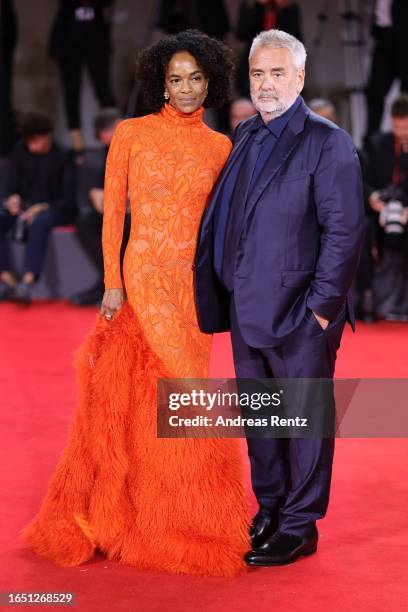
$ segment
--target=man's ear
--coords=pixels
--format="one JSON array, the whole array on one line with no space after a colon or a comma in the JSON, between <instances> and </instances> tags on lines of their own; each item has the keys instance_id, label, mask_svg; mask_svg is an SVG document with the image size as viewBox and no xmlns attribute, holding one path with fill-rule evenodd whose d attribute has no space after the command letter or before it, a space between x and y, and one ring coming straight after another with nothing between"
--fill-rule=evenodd
<instances>
[{"instance_id":1,"label":"man's ear","mask_svg":"<svg viewBox=\"0 0 408 612\"><path fill-rule=\"evenodd\" d=\"M300 94L304 87L305 75L305 69L300 69L298 72L297 76L298 82L298 94Z\"/></svg>"}]
</instances>

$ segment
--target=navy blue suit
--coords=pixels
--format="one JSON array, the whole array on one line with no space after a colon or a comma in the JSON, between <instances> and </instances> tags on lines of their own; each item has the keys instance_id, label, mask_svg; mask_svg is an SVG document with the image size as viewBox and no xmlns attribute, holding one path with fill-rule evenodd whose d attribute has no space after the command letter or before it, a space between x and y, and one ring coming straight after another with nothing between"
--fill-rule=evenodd
<instances>
[{"instance_id":1,"label":"navy blue suit","mask_svg":"<svg viewBox=\"0 0 408 612\"><path fill-rule=\"evenodd\" d=\"M242 207L243 215L238 237L234 237L235 252L232 282L225 282L217 264L217 272L214 265L214 253L232 257L228 251L232 235L220 230L220 223L225 223L225 209L240 200L235 192L229 200L224 196L234 172L245 173L251 139L259 119L257 115L241 124L236 131L233 151L215 188L202 221L195 262L195 279L197 314L201 330L208 333L231 330L236 375L240 378L333 378L337 351L346 319L354 326L351 287L357 268L362 240L364 212L360 164L351 139L347 133L330 122L315 115L301 102L290 116L255 181L251 184ZM315 520L325 515L328 503L334 445L334 439L248 439L252 483L260 508L266 513L279 515L279 529L302 536L315 530ZM324 331L312 312L330 320L329 326Z\"/></svg>"}]
</instances>

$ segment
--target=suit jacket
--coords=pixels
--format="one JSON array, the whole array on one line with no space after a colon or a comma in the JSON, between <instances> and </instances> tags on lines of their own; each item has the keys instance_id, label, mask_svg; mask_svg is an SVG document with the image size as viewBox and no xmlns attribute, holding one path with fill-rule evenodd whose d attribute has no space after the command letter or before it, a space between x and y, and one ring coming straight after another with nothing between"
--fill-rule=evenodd
<instances>
[{"instance_id":1,"label":"suit jacket","mask_svg":"<svg viewBox=\"0 0 408 612\"><path fill-rule=\"evenodd\" d=\"M302 103L285 128L246 203L244 222L237 253L234 277L234 297L241 334L249 345L259 347L279 345L302 321L308 308L330 320L334 319L347 299L347 317L354 329L354 318L350 290L357 267L363 234L364 208L360 164L350 136L336 125L314 114ZM249 137L251 127L256 118L251 118L237 128L233 151L215 188L202 220L194 267L197 313L201 330L209 333L229 330L229 296L217 278L213 265L214 231L214 211L220 204L223 184Z\"/></svg>"}]
</instances>

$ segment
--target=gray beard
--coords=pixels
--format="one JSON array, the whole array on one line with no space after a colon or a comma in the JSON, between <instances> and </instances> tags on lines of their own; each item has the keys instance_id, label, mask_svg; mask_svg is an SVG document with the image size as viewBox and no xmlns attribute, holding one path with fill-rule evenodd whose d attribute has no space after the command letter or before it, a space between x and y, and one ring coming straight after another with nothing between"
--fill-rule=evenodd
<instances>
[{"instance_id":1,"label":"gray beard","mask_svg":"<svg viewBox=\"0 0 408 612\"><path fill-rule=\"evenodd\" d=\"M280 105L276 110L270 111L270 113L267 111L262 111L272 115L275 118L283 114L287 111L290 106L284 106Z\"/></svg>"},{"instance_id":2,"label":"gray beard","mask_svg":"<svg viewBox=\"0 0 408 612\"><path fill-rule=\"evenodd\" d=\"M284 105L280 103L278 108L275 110L269 111L263 110L261 110L258 105L258 101L254 104L258 112L261 113L269 115L274 119L285 113L293 104L297 98L298 94L296 94L296 95L288 104Z\"/></svg>"}]
</instances>

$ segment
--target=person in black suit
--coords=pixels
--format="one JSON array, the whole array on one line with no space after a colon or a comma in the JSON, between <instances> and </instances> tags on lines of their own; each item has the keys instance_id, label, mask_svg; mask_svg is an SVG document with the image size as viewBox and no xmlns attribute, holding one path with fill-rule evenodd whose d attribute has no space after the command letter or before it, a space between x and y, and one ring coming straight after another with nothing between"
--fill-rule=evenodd
<instances>
[{"instance_id":1,"label":"person in black suit","mask_svg":"<svg viewBox=\"0 0 408 612\"><path fill-rule=\"evenodd\" d=\"M403 274L408 284L408 234L407 230L408 212L408 94L403 94L394 101L391 109L392 123L392 132L378 133L372 138L369 148L365 151L363 164L365 188L373 220L371 234L376 237L371 239L371 246L374 241L380 248L400 248L403 253ZM390 200L396 202L400 201L402 205L400 222L395 225L388 224L390 210L388 206ZM365 270L365 275L361 281L366 292L372 293L372 286L374 270L373 265L366 265ZM398 312L398 305L395 313L395 318L408 318L408 312ZM362 258L362 264L369 256L367 252L368 244ZM366 295L362 302L371 303L373 299ZM395 205L393 211L393 220L397 221ZM367 308L362 313L366 314Z\"/></svg>"},{"instance_id":2,"label":"person in black suit","mask_svg":"<svg viewBox=\"0 0 408 612\"><path fill-rule=\"evenodd\" d=\"M0 0L0 156L7 156L15 140L15 131L14 118L12 110L12 90L13 60L14 52L17 41L17 19L12 0Z\"/></svg>"},{"instance_id":3,"label":"person in black suit","mask_svg":"<svg viewBox=\"0 0 408 612\"><path fill-rule=\"evenodd\" d=\"M333 379L336 357L346 320L355 328L351 289L358 263L363 231L363 199L360 163L351 138L343 129L309 111L300 94L304 85L306 52L301 42L281 30L268 30L260 33L254 40L249 57L251 97L258 113L238 126L234 135L234 147L214 190L203 216L194 264L196 305L200 329L207 334L230 330L236 375L240 379L294 379L302 381L295 399L285 395L284 406L298 415L312 396L314 422L332 421L334 399L318 384L319 390L310 379ZM316 521L324 516L328 507L334 444L333 435L267 437L260 430L247 437L252 484L259 506L251 531L252 549L244 558L249 565L282 565L316 552L318 540Z\"/></svg>"},{"instance_id":4,"label":"person in black suit","mask_svg":"<svg viewBox=\"0 0 408 612\"><path fill-rule=\"evenodd\" d=\"M67 117L73 148L79 151L83 150L84 144L81 130L80 111L81 69L86 65L98 100L102 108L115 107L115 100L112 91L110 76L110 22L108 12L115 0L59 0L59 6L51 32L49 44L49 53L58 63L64 90L64 98Z\"/></svg>"},{"instance_id":5,"label":"person in black suit","mask_svg":"<svg viewBox=\"0 0 408 612\"><path fill-rule=\"evenodd\" d=\"M237 71L237 88L242 96L248 97L249 93L248 66L248 58L250 47L254 38L260 31L274 28L282 30L296 37L297 39L302 40L301 25L301 12L298 4L289 0L245 0L241 2L238 13L238 20L235 33L238 40L242 41L247 43L240 58Z\"/></svg>"},{"instance_id":6,"label":"person in black suit","mask_svg":"<svg viewBox=\"0 0 408 612\"><path fill-rule=\"evenodd\" d=\"M368 117L367 125L366 144L371 136L379 130L383 113L385 98L395 79L400 79L402 92L408 92L408 38L407 34L408 20L408 2L404 0L376 0L374 8L374 18L372 30L372 34L375 40L370 74L366 92Z\"/></svg>"}]
</instances>

